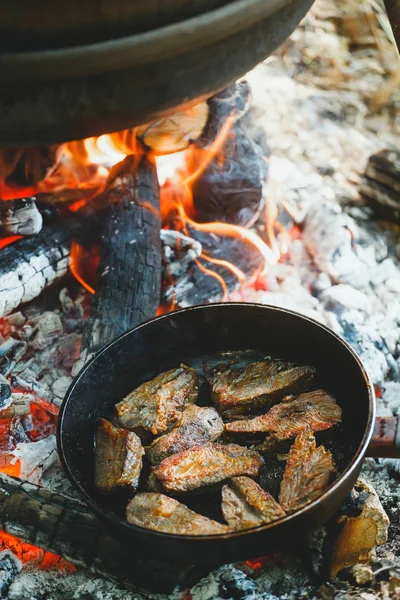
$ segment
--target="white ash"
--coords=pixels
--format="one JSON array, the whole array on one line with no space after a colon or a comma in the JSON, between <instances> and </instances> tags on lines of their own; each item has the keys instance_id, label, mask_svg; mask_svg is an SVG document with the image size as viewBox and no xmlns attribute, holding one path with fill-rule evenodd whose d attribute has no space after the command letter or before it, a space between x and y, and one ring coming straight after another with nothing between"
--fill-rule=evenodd
<instances>
[{"instance_id":1,"label":"white ash","mask_svg":"<svg viewBox=\"0 0 400 600\"><path fill-rule=\"evenodd\" d=\"M10 586L8 592L7 600L43 600L47 599L56 600L116 600L145 600L146 596L128 591L105 579L97 578L84 570L68 576L60 572L31 570L27 568L18 575Z\"/></svg>"},{"instance_id":2,"label":"white ash","mask_svg":"<svg viewBox=\"0 0 400 600\"><path fill-rule=\"evenodd\" d=\"M33 327L36 331L34 338L30 343L31 348L35 350L42 350L44 349L63 333L63 325L60 317L55 311L46 311L35 321L31 322Z\"/></svg>"},{"instance_id":3,"label":"white ash","mask_svg":"<svg viewBox=\"0 0 400 600\"><path fill-rule=\"evenodd\" d=\"M194 262L196 258L200 256L202 252L202 246L200 242L177 231L162 229L160 233L163 255L165 263L165 267L170 275L178 277L183 274L187 269L190 264Z\"/></svg>"},{"instance_id":4,"label":"white ash","mask_svg":"<svg viewBox=\"0 0 400 600\"><path fill-rule=\"evenodd\" d=\"M20 573L22 569L22 562L11 552L6 550L0 552L0 598L8 598L9 589L12 583L15 579L18 573Z\"/></svg>"},{"instance_id":5,"label":"white ash","mask_svg":"<svg viewBox=\"0 0 400 600\"><path fill-rule=\"evenodd\" d=\"M15 449L11 453L15 458L20 460L21 466L21 479L37 484L40 484L44 472L57 462L58 458L55 435L52 434L46 438L33 442L24 442L18 443Z\"/></svg>"}]
</instances>

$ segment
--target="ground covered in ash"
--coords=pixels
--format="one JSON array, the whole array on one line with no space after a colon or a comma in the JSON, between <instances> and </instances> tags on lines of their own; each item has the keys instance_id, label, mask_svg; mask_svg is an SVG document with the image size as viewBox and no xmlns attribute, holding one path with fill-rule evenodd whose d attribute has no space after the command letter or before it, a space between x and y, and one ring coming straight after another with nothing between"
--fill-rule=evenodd
<instances>
[{"instance_id":1,"label":"ground covered in ash","mask_svg":"<svg viewBox=\"0 0 400 600\"><path fill-rule=\"evenodd\" d=\"M378 415L400 415L400 228L395 224L377 221L358 195L358 186L370 155L379 149L398 146L400 128L398 87L400 68L385 17L378 1L318 0L307 17L281 49L247 76L253 90L253 106L247 119L255 135L264 130L271 150L269 193L286 204L284 225L293 232L287 251L278 264L270 268L265 279L231 297L292 308L324 322L347 339L359 353L367 367L378 392ZM188 600L297 600L311 598L326 600L362 599L400 599L400 461L367 459L362 474L374 486L391 522L388 542L377 549L367 583L357 585L346 575L328 583L323 566L323 529L289 555L276 555L252 564L225 565L213 571L189 590L177 590L166 598ZM71 370L76 361L83 320L87 311L86 294L75 296L64 289L44 310L37 304L22 310L22 317L10 317L10 327L25 328L29 351L12 371L25 381L41 381L40 395L58 404L72 379ZM0 596L11 600L63 598L103 600L152 598L154 594L123 589L82 569L68 575L23 567L9 553L0 555ZM26 478L65 492L66 481L58 466L53 434L37 443L20 442L18 452ZM30 327L40 331L30 343ZM14 399L23 406L24 392ZM47 445L38 452L32 447L39 443Z\"/></svg>"}]
</instances>

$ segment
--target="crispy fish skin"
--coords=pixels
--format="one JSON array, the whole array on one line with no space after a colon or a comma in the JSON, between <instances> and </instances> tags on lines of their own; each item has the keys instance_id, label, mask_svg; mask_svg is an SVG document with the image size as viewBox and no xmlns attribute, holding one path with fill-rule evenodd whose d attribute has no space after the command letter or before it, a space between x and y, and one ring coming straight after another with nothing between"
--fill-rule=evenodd
<instances>
[{"instance_id":1,"label":"crispy fish skin","mask_svg":"<svg viewBox=\"0 0 400 600\"><path fill-rule=\"evenodd\" d=\"M162 373L150 381L144 383L132 392L124 399L116 405L116 411L120 424L127 429L139 431L142 429L147 430L156 435L164 433L177 421L185 407L189 403L195 402L198 396L199 386L199 378L197 372L193 369L184 365Z\"/></svg>"},{"instance_id":2,"label":"crispy fish skin","mask_svg":"<svg viewBox=\"0 0 400 600\"><path fill-rule=\"evenodd\" d=\"M240 530L252 528L272 522L285 516L285 512L270 494L262 489L256 482L244 476L234 478L222 488L222 511L224 518L231 528L235 530Z\"/></svg>"},{"instance_id":3,"label":"crispy fish skin","mask_svg":"<svg viewBox=\"0 0 400 600\"><path fill-rule=\"evenodd\" d=\"M209 443L200 447L196 447L173 455L165 459L157 466L152 468L152 473L167 492L188 492L192 490L216 484L232 477L242 475L257 476L263 463L263 459L256 451L234 444L225 444L227 445ZM154 484L154 479L150 478L150 483Z\"/></svg>"},{"instance_id":4,"label":"crispy fish skin","mask_svg":"<svg viewBox=\"0 0 400 600\"><path fill-rule=\"evenodd\" d=\"M126 513L127 521L132 524L161 532L182 535L208 535L226 533L231 531L228 526L210 519L191 510L183 504L174 499L158 493L139 493L131 499L127 506Z\"/></svg>"},{"instance_id":5,"label":"crispy fish skin","mask_svg":"<svg viewBox=\"0 0 400 600\"><path fill-rule=\"evenodd\" d=\"M212 397L219 410L227 417L248 413L260 408L271 406L289 394L298 393L309 388L315 376L315 368L310 366L295 366L287 362L275 360L267 360L249 364L243 368L229 368L213 378Z\"/></svg>"},{"instance_id":6,"label":"crispy fish skin","mask_svg":"<svg viewBox=\"0 0 400 600\"><path fill-rule=\"evenodd\" d=\"M171 431L156 439L151 445L146 448L146 454L153 465L159 463L165 458L171 455L209 442L213 442L221 436L224 430L224 425L222 420L215 409L211 407L201 407L194 405L189 405L184 411L174 427Z\"/></svg>"},{"instance_id":7,"label":"crispy fish skin","mask_svg":"<svg viewBox=\"0 0 400 600\"><path fill-rule=\"evenodd\" d=\"M95 461L95 484L98 489L104 492L111 492L115 487L128 486L135 491L137 488L140 474L142 467L142 458L144 451L140 439L135 433L115 427L105 419L99 419L96 432Z\"/></svg>"},{"instance_id":8,"label":"crispy fish skin","mask_svg":"<svg viewBox=\"0 0 400 600\"><path fill-rule=\"evenodd\" d=\"M308 429L299 434L291 447L285 469L280 488L279 502L282 507L287 513L291 513L303 507L319 497L326 489L328 485L330 476L335 468L334 462L331 453L322 446L316 447L316 443L315 438L310 429Z\"/></svg>"},{"instance_id":9,"label":"crispy fish skin","mask_svg":"<svg viewBox=\"0 0 400 600\"><path fill-rule=\"evenodd\" d=\"M225 424L225 431L232 433L246 433L269 432L277 440L284 440L294 437L308 427L314 432L328 429L341 422L341 409L334 398L321 389L303 394L294 399L281 402L270 409L266 414L258 416L252 419L235 421Z\"/></svg>"}]
</instances>

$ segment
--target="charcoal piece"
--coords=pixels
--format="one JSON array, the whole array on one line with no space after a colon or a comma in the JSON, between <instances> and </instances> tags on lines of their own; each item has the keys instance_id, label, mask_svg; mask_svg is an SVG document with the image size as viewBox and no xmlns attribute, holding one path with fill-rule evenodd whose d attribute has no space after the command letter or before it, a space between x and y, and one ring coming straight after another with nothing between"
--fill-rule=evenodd
<instances>
[{"instance_id":1,"label":"charcoal piece","mask_svg":"<svg viewBox=\"0 0 400 600\"><path fill-rule=\"evenodd\" d=\"M111 170L106 190L95 200L99 204L110 205L109 212L104 218L100 239L100 260L95 295L92 308L92 314L85 326L82 343L82 361L109 342L132 327L155 315L160 299L161 275L161 257L159 188L155 163L146 157L140 158L129 156Z\"/></svg>"},{"instance_id":2,"label":"charcoal piece","mask_svg":"<svg viewBox=\"0 0 400 600\"><path fill-rule=\"evenodd\" d=\"M141 493L134 496L127 506L126 514L128 522L135 525L166 533L182 535L211 535L230 532L229 527L197 513L191 510L183 504L174 499L159 493Z\"/></svg>"},{"instance_id":3,"label":"charcoal piece","mask_svg":"<svg viewBox=\"0 0 400 600\"><path fill-rule=\"evenodd\" d=\"M194 204L198 218L203 221L222 221L243 226L256 219L260 213L266 199L266 186L268 175L268 164L265 157L257 144L250 139L237 125L230 132L220 152L218 152L204 171L193 183L192 187ZM203 160L203 153L197 151L195 143L190 150L193 161L194 169L198 160Z\"/></svg>"},{"instance_id":4,"label":"charcoal piece","mask_svg":"<svg viewBox=\"0 0 400 600\"><path fill-rule=\"evenodd\" d=\"M393 149L388 150L383 150L375 154L370 157L363 177L361 181L359 191L361 195L374 210L379 217L400 223L400 151Z\"/></svg>"},{"instance_id":5,"label":"charcoal piece","mask_svg":"<svg viewBox=\"0 0 400 600\"><path fill-rule=\"evenodd\" d=\"M7 379L2 375L0 375L0 410L3 410L9 406L12 402L12 391L11 386Z\"/></svg>"},{"instance_id":6,"label":"charcoal piece","mask_svg":"<svg viewBox=\"0 0 400 600\"><path fill-rule=\"evenodd\" d=\"M17 557L8 550L0 551L0 598L8 598L8 591L12 583L22 568L22 564Z\"/></svg>"},{"instance_id":7,"label":"charcoal piece","mask_svg":"<svg viewBox=\"0 0 400 600\"><path fill-rule=\"evenodd\" d=\"M0 202L0 235L6 237L16 235L31 235L39 233L43 225L43 218L36 205L34 196L30 198L20 199L12 201Z\"/></svg>"},{"instance_id":8,"label":"charcoal piece","mask_svg":"<svg viewBox=\"0 0 400 600\"><path fill-rule=\"evenodd\" d=\"M22 356L26 350L27 346L26 342L20 341L10 337L0 344L0 373L4 376L8 375L11 372L15 365Z\"/></svg>"},{"instance_id":9,"label":"charcoal piece","mask_svg":"<svg viewBox=\"0 0 400 600\"><path fill-rule=\"evenodd\" d=\"M33 484L0 474L0 517L3 530L27 542L59 555L79 566L87 567L94 573L108 577L128 587L143 587L154 592L171 593L176 586L191 587L205 574L204 570L188 565L182 556L182 564L159 560L147 554L143 547L136 548L115 538L101 523L84 503L68 496L49 491Z\"/></svg>"}]
</instances>

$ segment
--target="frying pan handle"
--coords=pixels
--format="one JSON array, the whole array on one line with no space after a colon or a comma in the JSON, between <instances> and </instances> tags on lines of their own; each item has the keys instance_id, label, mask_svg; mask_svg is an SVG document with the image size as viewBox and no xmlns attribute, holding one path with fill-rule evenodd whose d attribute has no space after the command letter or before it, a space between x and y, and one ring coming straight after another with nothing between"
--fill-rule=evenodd
<instances>
[{"instance_id":1,"label":"frying pan handle","mask_svg":"<svg viewBox=\"0 0 400 600\"><path fill-rule=\"evenodd\" d=\"M400 419L397 417L376 417L373 435L367 450L367 456L374 457L381 457L400 458Z\"/></svg>"}]
</instances>

